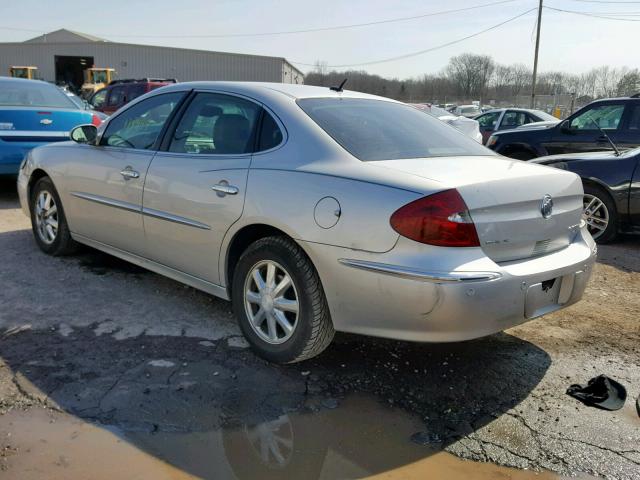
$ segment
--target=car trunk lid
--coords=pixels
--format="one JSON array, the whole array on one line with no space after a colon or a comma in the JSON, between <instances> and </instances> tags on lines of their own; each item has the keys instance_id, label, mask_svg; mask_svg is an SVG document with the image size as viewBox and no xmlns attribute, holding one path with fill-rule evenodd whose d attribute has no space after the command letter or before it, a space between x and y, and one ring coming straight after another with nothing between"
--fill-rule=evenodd
<instances>
[{"instance_id":1,"label":"car trunk lid","mask_svg":"<svg viewBox=\"0 0 640 480\"><path fill-rule=\"evenodd\" d=\"M477 231L481 246L487 255L496 262L507 262L546 254L568 246L577 232L581 218L583 190L580 178L573 173L495 156L481 157L447 157L383 161L373 163L378 166L392 169L434 180L442 185L442 189L456 188L466 203ZM542 204L545 197L553 202L551 213L546 219Z\"/></svg>"},{"instance_id":2,"label":"car trunk lid","mask_svg":"<svg viewBox=\"0 0 640 480\"><path fill-rule=\"evenodd\" d=\"M73 110L39 107L0 107L0 137L7 141L22 137L38 138L45 137L58 138L67 135L69 131L77 125L84 123L91 123L92 117L91 113L79 110Z\"/></svg>"}]
</instances>

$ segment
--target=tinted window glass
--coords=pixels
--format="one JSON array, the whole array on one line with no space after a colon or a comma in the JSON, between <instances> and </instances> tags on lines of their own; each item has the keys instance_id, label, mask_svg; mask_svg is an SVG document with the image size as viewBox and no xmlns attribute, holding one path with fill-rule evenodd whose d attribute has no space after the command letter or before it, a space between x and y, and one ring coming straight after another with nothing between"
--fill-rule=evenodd
<instances>
[{"instance_id":1,"label":"tinted window glass","mask_svg":"<svg viewBox=\"0 0 640 480\"><path fill-rule=\"evenodd\" d=\"M127 101L130 101L144 94L146 89L144 84L134 84L129 87L128 96Z\"/></svg>"},{"instance_id":2,"label":"tinted window glass","mask_svg":"<svg viewBox=\"0 0 640 480\"><path fill-rule=\"evenodd\" d=\"M103 106L106 99L107 91L108 90L104 89L99 91L91 98L90 103L92 105L96 108L99 108Z\"/></svg>"},{"instance_id":3,"label":"tinted window glass","mask_svg":"<svg viewBox=\"0 0 640 480\"><path fill-rule=\"evenodd\" d=\"M378 100L350 98L315 98L298 100L298 105L339 144L358 159L366 161L462 155L494 155L494 153L441 121L414 108L404 104Z\"/></svg>"},{"instance_id":4,"label":"tinted window glass","mask_svg":"<svg viewBox=\"0 0 640 480\"><path fill-rule=\"evenodd\" d=\"M486 130L492 130L496 128L496 123L501 113L502 112L490 112L475 118L479 123L480 127Z\"/></svg>"},{"instance_id":5,"label":"tinted window glass","mask_svg":"<svg viewBox=\"0 0 640 480\"><path fill-rule=\"evenodd\" d=\"M571 120L570 128L578 130L597 130L596 123L602 129L616 130L619 127L624 109L624 104L611 104L609 105L597 105L579 114Z\"/></svg>"},{"instance_id":6,"label":"tinted window glass","mask_svg":"<svg viewBox=\"0 0 640 480\"><path fill-rule=\"evenodd\" d=\"M175 130L169 149L173 152L197 154L239 154L250 153L253 148L253 134L258 116L261 107L254 103L238 97L211 93L199 93L190 104Z\"/></svg>"},{"instance_id":7,"label":"tinted window glass","mask_svg":"<svg viewBox=\"0 0 640 480\"><path fill-rule=\"evenodd\" d=\"M526 117L523 112L513 111L507 111L504 116L502 120L500 128L502 129L515 128L526 123Z\"/></svg>"},{"instance_id":8,"label":"tinted window glass","mask_svg":"<svg viewBox=\"0 0 640 480\"><path fill-rule=\"evenodd\" d=\"M633 130L635 131L640 130L640 104L635 104L637 105L633 106L631 112L628 127L629 130Z\"/></svg>"},{"instance_id":9,"label":"tinted window glass","mask_svg":"<svg viewBox=\"0 0 640 480\"><path fill-rule=\"evenodd\" d=\"M258 151L264 151L278 146L283 141L283 135L279 127L270 114L265 111L263 117L257 152Z\"/></svg>"},{"instance_id":10,"label":"tinted window glass","mask_svg":"<svg viewBox=\"0 0 640 480\"><path fill-rule=\"evenodd\" d=\"M107 103L110 106L118 106L124 103L125 87L113 87L110 92Z\"/></svg>"},{"instance_id":11,"label":"tinted window glass","mask_svg":"<svg viewBox=\"0 0 640 480\"><path fill-rule=\"evenodd\" d=\"M127 148L149 149L153 146L159 134L171 113L184 94L181 91L157 96L144 100L123 112L110 121L100 144Z\"/></svg>"},{"instance_id":12,"label":"tinted window glass","mask_svg":"<svg viewBox=\"0 0 640 480\"><path fill-rule=\"evenodd\" d=\"M75 109L77 108L73 102L67 98L66 94L53 85L38 81L12 80L0 81L0 106L24 106L45 107Z\"/></svg>"}]
</instances>

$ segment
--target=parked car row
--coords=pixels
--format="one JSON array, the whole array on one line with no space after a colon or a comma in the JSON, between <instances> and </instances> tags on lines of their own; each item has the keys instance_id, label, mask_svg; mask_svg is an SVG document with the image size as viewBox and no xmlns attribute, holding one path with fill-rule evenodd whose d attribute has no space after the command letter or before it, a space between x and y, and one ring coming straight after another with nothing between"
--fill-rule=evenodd
<instances>
[{"instance_id":1,"label":"parked car row","mask_svg":"<svg viewBox=\"0 0 640 480\"><path fill-rule=\"evenodd\" d=\"M178 82L174 79L143 78L145 79L131 79L115 80L111 82L104 88L99 90L89 98L88 102L93 109L104 113L110 115L129 102L153 90L171 84Z\"/></svg>"},{"instance_id":2,"label":"parked car row","mask_svg":"<svg viewBox=\"0 0 640 480\"><path fill-rule=\"evenodd\" d=\"M479 122L473 119L453 114L442 108L426 103L424 104L412 104L412 106L433 116L450 125L476 141L482 144L482 137Z\"/></svg>"}]
</instances>

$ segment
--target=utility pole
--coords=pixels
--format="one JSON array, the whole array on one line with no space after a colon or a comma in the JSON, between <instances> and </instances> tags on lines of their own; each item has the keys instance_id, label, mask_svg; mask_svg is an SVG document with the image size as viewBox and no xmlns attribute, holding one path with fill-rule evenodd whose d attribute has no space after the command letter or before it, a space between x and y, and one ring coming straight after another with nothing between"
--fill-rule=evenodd
<instances>
[{"instance_id":1,"label":"utility pole","mask_svg":"<svg viewBox=\"0 0 640 480\"><path fill-rule=\"evenodd\" d=\"M538 16L537 23L537 31L535 48L534 61L532 81L532 86L530 108L535 108L535 94L537 74L538 61L538 57L540 38L541 21L542 15L543 4L543 0L539 0Z\"/></svg>"}]
</instances>

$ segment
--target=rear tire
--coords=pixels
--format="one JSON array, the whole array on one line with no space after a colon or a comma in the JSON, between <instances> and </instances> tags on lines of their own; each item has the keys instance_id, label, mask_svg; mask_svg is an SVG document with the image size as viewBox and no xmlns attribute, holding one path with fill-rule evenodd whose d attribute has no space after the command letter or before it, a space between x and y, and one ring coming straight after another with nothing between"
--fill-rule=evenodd
<instances>
[{"instance_id":1,"label":"rear tire","mask_svg":"<svg viewBox=\"0 0 640 480\"><path fill-rule=\"evenodd\" d=\"M292 363L302 361L320 354L333 340L334 330L325 296L318 274L310 260L299 246L287 238L280 236L262 238L250 245L240 258L235 268L232 289L232 298L235 315L246 338L256 353L268 361L276 363Z\"/></svg>"},{"instance_id":2,"label":"rear tire","mask_svg":"<svg viewBox=\"0 0 640 480\"><path fill-rule=\"evenodd\" d=\"M604 244L609 243L615 240L618 234L618 217L615 205L606 191L599 187L591 185L584 185L584 205L583 217L587 223L588 229L596 242L600 244Z\"/></svg>"},{"instance_id":3,"label":"rear tire","mask_svg":"<svg viewBox=\"0 0 640 480\"><path fill-rule=\"evenodd\" d=\"M78 244L72 239L60 198L50 177L43 177L36 182L32 189L29 203L30 209L32 228L35 240L41 250L46 253L53 256L59 256L72 254L77 250Z\"/></svg>"}]
</instances>

